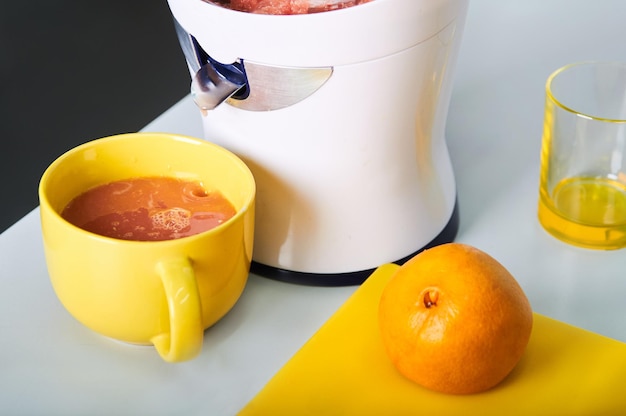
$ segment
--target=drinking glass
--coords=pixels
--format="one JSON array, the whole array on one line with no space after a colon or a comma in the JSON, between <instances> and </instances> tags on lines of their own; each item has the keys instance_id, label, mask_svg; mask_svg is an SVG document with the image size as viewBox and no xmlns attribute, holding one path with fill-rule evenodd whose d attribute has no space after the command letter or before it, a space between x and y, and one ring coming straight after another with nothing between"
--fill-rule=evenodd
<instances>
[{"instance_id":1,"label":"drinking glass","mask_svg":"<svg viewBox=\"0 0 626 416\"><path fill-rule=\"evenodd\" d=\"M582 247L601 249L618 249L626 246L626 63L610 62L583 62L568 65L555 71L547 80L544 125L543 129L538 217L542 226L555 237L568 243Z\"/></svg>"}]
</instances>

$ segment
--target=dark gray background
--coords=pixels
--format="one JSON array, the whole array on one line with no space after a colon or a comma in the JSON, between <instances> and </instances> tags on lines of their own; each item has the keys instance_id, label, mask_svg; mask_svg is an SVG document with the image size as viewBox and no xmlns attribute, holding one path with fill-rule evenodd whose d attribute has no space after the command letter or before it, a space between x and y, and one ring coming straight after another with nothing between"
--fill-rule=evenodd
<instances>
[{"instance_id":1,"label":"dark gray background","mask_svg":"<svg viewBox=\"0 0 626 416\"><path fill-rule=\"evenodd\" d=\"M3 2L0 16L0 233L38 205L37 188L41 174L56 157L76 145L102 136L139 130L189 92L189 77L182 53L179 49L166 0L111 0L96 2L81 0L13 0Z\"/></svg>"}]
</instances>

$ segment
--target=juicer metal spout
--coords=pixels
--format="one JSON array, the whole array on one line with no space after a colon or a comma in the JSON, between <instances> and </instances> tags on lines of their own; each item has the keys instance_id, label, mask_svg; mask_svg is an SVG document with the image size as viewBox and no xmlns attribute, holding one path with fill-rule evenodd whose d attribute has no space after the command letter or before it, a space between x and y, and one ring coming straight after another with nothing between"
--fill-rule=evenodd
<instances>
[{"instance_id":1,"label":"juicer metal spout","mask_svg":"<svg viewBox=\"0 0 626 416\"><path fill-rule=\"evenodd\" d=\"M192 78L191 89L191 94L195 102L201 110L205 111L213 109L241 89L246 86L246 80L245 73L233 64L230 69L224 65L220 65L210 60L207 64L201 66Z\"/></svg>"},{"instance_id":2,"label":"juicer metal spout","mask_svg":"<svg viewBox=\"0 0 626 416\"><path fill-rule=\"evenodd\" d=\"M247 111L269 111L281 109L295 104L308 97L324 85L333 73L333 67L293 67L268 65L241 59L229 64L218 62L205 52L194 36L187 32L174 17L176 32L185 57L192 73L191 94L195 102L203 112L213 109L225 101L230 105Z\"/></svg>"},{"instance_id":3,"label":"juicer metal spout","mask_svg":"<svg viewBox=\"0 0 626 416\"><path fill-rule=\"evenodd\" d=\"M195 102L201 110L205 111L213 109L247 85L247 79L242 65L238 62L231 64L223 64L214 60L201 48L196 39L185 30L175 18L174 20L175 29L185 57L192 71L191 94Z\"/></svg>"}]
</instances>

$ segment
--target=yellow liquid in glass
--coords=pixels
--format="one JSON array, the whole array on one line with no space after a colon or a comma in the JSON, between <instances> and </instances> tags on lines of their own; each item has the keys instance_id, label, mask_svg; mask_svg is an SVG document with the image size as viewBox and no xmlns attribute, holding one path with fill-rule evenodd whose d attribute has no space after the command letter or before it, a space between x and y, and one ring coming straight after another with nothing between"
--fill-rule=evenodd
<instances>
[{"instance_id":1,"label":"yellow liquid in glass","mask_svg":"<svg viewBox=\"0 0 626 416\"><path fill-rule=\"evenodd\" d=\"M574 177L565 179L558 183L550 197L544 191L540 192L539 209L539 220L545 229L556 237L568 243L588 248L611 249L626 247L626 183L606 178Z\"/></svg>"}]
</instances>

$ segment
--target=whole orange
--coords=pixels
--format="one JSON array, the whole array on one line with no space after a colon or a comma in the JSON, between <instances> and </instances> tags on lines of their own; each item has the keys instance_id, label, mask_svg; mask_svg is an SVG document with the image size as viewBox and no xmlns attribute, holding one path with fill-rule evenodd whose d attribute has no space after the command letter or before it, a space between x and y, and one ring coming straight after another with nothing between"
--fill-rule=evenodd
<instances>
[{"instance_id":1,"label":"whole orange","mask_svg":"<svg viewBox=\"0 0 626 416\"><path fill-rule=\"evenodd\" d=\"M507 376L521 359L529 340L533 319L531 306L521 287L508 270L492 257L476 248L458 243L449 243L426 250L415 256L398 269L385 288L379 303L379 326L385 350L398 371L409 379L427 388L444 393L467 394L482 392L495 386Z\"/></svg>"}]
</instances>

